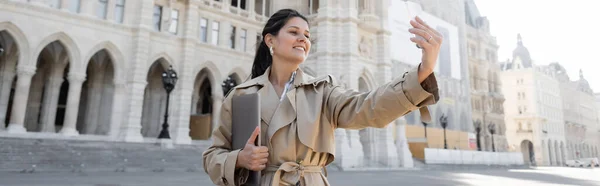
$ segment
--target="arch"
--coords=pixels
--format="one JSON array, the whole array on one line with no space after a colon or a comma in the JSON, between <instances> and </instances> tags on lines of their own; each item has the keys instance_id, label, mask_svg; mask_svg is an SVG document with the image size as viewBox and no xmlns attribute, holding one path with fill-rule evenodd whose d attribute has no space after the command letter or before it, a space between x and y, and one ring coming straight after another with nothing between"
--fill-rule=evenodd
<instances>
[{"instance_id":1,"label":"arch","mask_svg":"<svg viewBox=\"0 0 600 186\"><path fill-rule=\"evenodd\" d=\"M567 157L566 159L566 157L564 143L565 142L561 141L559 146L561 158L561 162L563 166L566 162Z\"/></svg>"},{"instance_id":2,"label":"arch","mask_svg":"<svg viewBox=\"0 0 600 186\"><path fill-rule=\"evenodd\" d=\"M548 161L549 159L548 165L554 165L554 164L556 160L554 152L554 149L552 140L548 140L547 144L548 146L548 152L546 152L548 156Z\"/></svg>"},{"instance_id":3,"label":"arch","mask_svg":"<svg viewBox=\"0 0 600 186\"><path fill-rule=\"evenodd\" d=\"M152 64L153 66L157 60L162 60L167 63L160 63L164 66L162 67L166 69L170 66L169 65L173 66L173 69L178 69L176 64L172 57L165 52L162 52L152 57L148 64L150 65L144 68L149 70L145 71L147 73L149 72L150 68L152 68ZM148 74L144 74L144 76L145 78Z\"/></svg>"},{"instance_id":4,"label":"arch","mask_svg":"<svg viewBox=\"0 0 600 186\"><path fill-rule=\"evenodd\" d=\"M221 87L220 84L222 78L220 77L223 77L220 72L218 67L212 62L211 61L208 61L201 63L194 67L192 71L193 77L195 77L199 74L201 70L206 69L211 72L211 76L207 76L210 78L211 86L212 87ZM222 90L218 88L214 88L213 90L213 94L216 95L223 95Z\"/></svg>"},{"instance_id":5,"label":"arch","mask_svg":"<svg viewBox=\"0 0 600 186\"><path fill-rule=\"evenodd\" d=\"M554 152L555 161L555 165L559 165L561 164L561 160L562 158L560 156L560 149L558 141L555 140L553 145L554 149L553 154Z\"/></svg>"},{"instance_id":6,"label":"arch","mask_svg":"<svg viewBox=\"0 0 600 186\"><path fill-rule=\"evenodd\" d=\"M89 63L89 62L94 55L99 52L103 50L106 50L109 57L114 68L114 80L115 82L124 81L120 78L123 78L122 70L124 69L125 59L122 53L118 48L118 47L111 42L109 41L104 41L100 43L99 43L90 49L90 50L83 59L85 59L83 66L86 70Z\"/></svg>"},{"instance_id":7,"label":"arch","mask_svg":"<svg viewBox=\"0 0 600 186\"><path fill-rule=\"evenodd\" d=\"M29 60L26 59L31 55L27 55L30 53L29 48L30 50L29 42L26 37L22 30L17 27L16 25L11 22L1 22L0 25L0 31L5 31L12 36L12 37L15 41L18 47L20 55L19 56L19 62L22 63L27 63Z\"/></svg>"},{"instance_id":8,"label":"arch","mask_svg":"<svg viewBox=\"0 0 600 186\"><path fill-rule=\"evenodd\" d=\"M364 78L366 84L368 89L370 90L374 88L377 84L374 80L375 80L373 75L372 74L367 68L363 68L361 71L361 74L358 76Z\"/></svg>"},{"instance_id":9,"label":"arch","mask_svg":"<svg viewBox=\"0 0 600 186\"><path fill-rule=\"evenodd\" d=\"M521 150L523 157L524 162L527 164L532 165L536 165L535 158L535 153L534 149L533 144L530 140L523 140L520 145L521 146Z\"/></svg>"},{"instance_id":10,"label":"arch","mask_svg":"<svg viewBox=\"0 0 600 186\"><path fill-rule=\"evenodd\" d=\"M217 87L221 87L221 86L220 82L217 82L216 77L217 77L212 70L208 67L204 67L197 73L195 73L194 80L194 85L193 90L199 90L202 83L207 78L210 83L210 88L211 86L213 90L212 90L211 94L219 93L218 92L218 91L213 89L217 89L215 88ZM196 83L196 81L198 81L201 83Z\"/></svg>"},{"instance_id":11,"label":"arch","mask_svg":"<svg viewBox=\"0 0 600 186\"><path fill-rule=\"evenodd\" d=\"M234 67L228 74L227 76L220 78L222 79L226 79L229 75L236 74L237 78L236 80L237 84L240 84L245 81L249 79L250 78L246 72L246 71L242 69L242 68L238 66L239 67Z\"/></svg>"},{"instance_id":12,"label":"arch","mask_svg":"<svg viewBox=\"0 0 600 186\"><path fill-rule=\"evenodd\" d=\"M70 72L85 73L85 69L80 68L82 67L79 48L77 46L74 40L64 32L60 32L49 35L39 43L31 55L36 57L40 55L43 49L52 42L57 41L61 43L66 50L68 57L69 55ZM35 66L37 64L30 64L38 60L31 60L26 63L30 63L29 65Z\"/></svg>"}]
</instances>

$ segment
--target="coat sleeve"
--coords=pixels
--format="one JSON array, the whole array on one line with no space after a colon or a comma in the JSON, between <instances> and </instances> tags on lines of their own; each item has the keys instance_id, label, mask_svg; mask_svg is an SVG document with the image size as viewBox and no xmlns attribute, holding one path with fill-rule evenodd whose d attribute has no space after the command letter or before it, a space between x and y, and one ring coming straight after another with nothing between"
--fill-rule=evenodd
<instances>
[{"instance_id":1,"label":"coat sleeve","mask_svg":"<svg viewBox=\"0 0 600 186\"><path fill-rule=\"evenodd\" d=\"M231 101L232 94L229 94L226 98L221 108L219 124L212 134L212 144L203 154L203 168L215 185L240 185L246 182L249 171L245 169L236 169L235 166L237 161L237 157L240 150L232 150L232 145L231 137L232 133L231 126L232 119L231 118Z\"/></svg>"},{"instance_id":2,"label":"coat sleeve","mask_svg":"<svg viewBox=\"0 0 600 186\"><path fill-rule=\"evenodd\" d=\"M325 111L330 122L337 128L356 129L360 129L368 127L382 128L398 118L412 111L428 105L434 104L438 101L439 97L437 82L434 72L421 83L418 82L418 66L387 83L373 90L366 92L359 92L345 89L334 84L329 84L329 87L325 89Z\"/></svg>"}]
</instances>

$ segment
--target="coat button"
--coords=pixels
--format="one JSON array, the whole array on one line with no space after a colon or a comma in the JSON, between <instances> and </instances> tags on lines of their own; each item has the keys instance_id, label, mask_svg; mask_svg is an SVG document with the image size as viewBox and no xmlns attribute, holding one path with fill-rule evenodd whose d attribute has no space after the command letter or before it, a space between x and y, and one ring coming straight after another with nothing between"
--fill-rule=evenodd
<instances>
[{"instance_id":1,"label":"coat button","mask_svg":"<svg viewBox=\"0 0 600 186\"><path fill-rule=\"evenodd\" d=\"M228 182L226 178L222 178L222 182L226 185L229 185Z\"/></svg>"}]
</instances>

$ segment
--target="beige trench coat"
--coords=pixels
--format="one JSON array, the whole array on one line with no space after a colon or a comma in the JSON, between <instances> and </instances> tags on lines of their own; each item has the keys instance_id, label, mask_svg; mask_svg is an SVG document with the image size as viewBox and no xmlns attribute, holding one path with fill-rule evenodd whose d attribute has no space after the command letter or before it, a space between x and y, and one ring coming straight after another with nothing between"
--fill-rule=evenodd
<instances>
[{"instance_id":1,"label":"beige trench coat","mask_svg":"<svg viewBox=\"0 0 600 186\"><path fill-rule=\"evenodd\" d=\"M248 171L244 169L235 169L239 149L231 149L231 106L232 96L250 93L258 92L261 99L261 134L262 146L267 146L269 150L267 168L262 171L261 185L295 185L300 181L300 185L321 186L329 185L325 174L320 170L334 160L336 148L334 134L335 128L354 129L361 129L367 127L383 128L396 119L412 111L420 108L424 120L430 120L426 105L435 104L439 98L436 79L434 73L419 85L417 67L370 92L362 93L345 89L337 85L332 76L325 76L318 78L314 78L298 70L292 88L281 102L268 78L270 69L263 75L245 82L234 88L225 99L221 111L220 124L213 132L212 138L213 143L203 154L204 168L213 182L218 185L239 185L246 181Z\"/></svg>"}]
</instances>

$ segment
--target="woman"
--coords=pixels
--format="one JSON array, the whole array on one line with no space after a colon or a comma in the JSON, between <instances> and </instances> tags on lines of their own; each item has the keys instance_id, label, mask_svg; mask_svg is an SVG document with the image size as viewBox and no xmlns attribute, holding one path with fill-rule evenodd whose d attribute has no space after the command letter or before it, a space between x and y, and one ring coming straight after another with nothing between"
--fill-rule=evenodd
<instances>
[{"instance_id":1,"label":"woman","mask_svg":"<svg viewBox=\"0 0 600 186\"><path fill-rule=\"evenodd\" d=\"M367 127L383 128L396 119L414 110L435 103L438 98L437 83L433 72L442 40L441 34L428 27L420 18L410 22L414 27L409 30L420 37L410 38L423 49L422 63L415 69L372 91L365 93L346 90L336 84L333 77L329 76L314 78L303 73L299 66L307 57L311 47L309 25L306 18L294 10L286 9L277 12L270 17L262 32L263 39L256 53L251 74L251 79L235 87L225 99L221 111L220 124L212 133L213 144L203 153L204 167L213 182L218 185L240 185L246 182L248 170L262 171L261 185L305 185L316 186L329 184L322 169L334 160L335 150L334 130L338 128L353 129L361 129ZM232 96L257 92L261 98L261 129L257 128L244 149L231 149L231 112ZM258 135L263 143L255 146L254 141Z\"/></svg>"}]
</instances>

